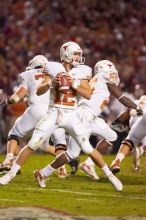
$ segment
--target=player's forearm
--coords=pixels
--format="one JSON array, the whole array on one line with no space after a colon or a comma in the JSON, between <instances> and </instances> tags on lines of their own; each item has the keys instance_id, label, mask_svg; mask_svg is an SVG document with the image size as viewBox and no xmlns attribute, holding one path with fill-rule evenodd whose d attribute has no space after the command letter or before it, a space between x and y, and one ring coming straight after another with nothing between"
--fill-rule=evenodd
<instances>
[{"instance_id":1,"label":"player's forearm","mask_svg":"<svg viewBox=\"0 0 146 220\"><path fill-rule=\"evenodd\" d=\"M130 111L128 108L126 111L122 112L117 116L116 120L119 120L120 122L124 122L130 119Z\"/></svg>"},{"instance_id":2,"label":"player's forearm","mask_svg":"<svg viewBox=\"0 0 146 220\"><path fill-rule=\"evenodd\" d=\"M127 97L123 95L119 97L118 100L125 106L129 108L136 109L137 107L137 106L132 100Z\"/></svg>"},{"instance_id":3,"label":"player's forearm","mask_svg":"<svg viewBox=\"0 0 146 220\"><path fill-rule=\"evenodd\" d=\"M36 93L38 96L42 95L47 92L50 87L49 87L48 83L43 83L45 84L40 84L42 85L38 86Z\"/></svg>"},{"instance_id":4,"label":"player's forearm","mask_svg":"<svg viewBox=\"0 0 146 220\"><path fill-rule=\"evenodd\" d=\"M45 75L45 77L43 81L41 83L37 88L36 94L39 96L40 95L42 95L47 92L50 88L51 87L52 87L53 82L52 78L48 75Z\"/></svg>"},{"instance_id":5,"label":"player's forearm","mask_svg":"<svg viewBox=\"0 0 146 220\"><path fill-rule=\"evenodd\" d=\"M123 94L120 88L114 84L107 83L108 88L111 94L116 98L125 106L129 108L136 109L137 107L137 105L130 99L124 95Z\"/></svg>"},{"instance_id":6,"label":"player's forearm","mask_svg":"<svg viewBox=\"0 0 146 220\"><path fill-rule=\"evenodd\" d=\"M72 82L72 87L83 97L87 99L90 99L92 94L92 91L89 85L87 80L74 80L73 84Z\"/></svg>"},{"instance_id":7,"label":"player's forearm","mask_svg":"<svg viewBox=\"0 0 146 220\"><path fill-rule=\"evenodd\" d=\"M92 94L92 90L89 88L84 88L80 86L79 85L76 89L77 92L83 97L87 99L90 99Z\"/></svg>"},{"instance_id":8,"label":"player's forearm","mask_svg":"<svg viewBox=\"0 0 146 220\"><path fill-rule=\"evenodd\" d=\"M20 86L16 91L15 93L10 96L7 100L7 103L10 104L18 103L20 101L26 96L27 92L27 88L26 88L22 86Z\"/></svg>"}]
</instances>

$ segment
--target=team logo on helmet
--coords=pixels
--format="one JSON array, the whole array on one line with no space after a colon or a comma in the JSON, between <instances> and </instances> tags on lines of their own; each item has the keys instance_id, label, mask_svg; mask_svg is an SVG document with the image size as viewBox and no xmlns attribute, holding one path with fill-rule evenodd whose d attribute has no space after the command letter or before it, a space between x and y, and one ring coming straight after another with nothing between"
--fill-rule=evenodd
<instances>
[{"instance_id":1,"label":"team logo on helmet","mask_svg":"<svg viewBox=\"0 0 146 220\"><path fill-rule=\"evenodd\" d=\"M64 44L63 44L60 50L60 55L61 61L65 61L72 64L74 66L76 66L80 64L84 64L85 59L86 58L82 57L83 51L79 45L77 43L73 42L68 42ZM73 54L78 53L78 58L75 59L74 57L75 55Z\"/></svg>"}]
</instances>

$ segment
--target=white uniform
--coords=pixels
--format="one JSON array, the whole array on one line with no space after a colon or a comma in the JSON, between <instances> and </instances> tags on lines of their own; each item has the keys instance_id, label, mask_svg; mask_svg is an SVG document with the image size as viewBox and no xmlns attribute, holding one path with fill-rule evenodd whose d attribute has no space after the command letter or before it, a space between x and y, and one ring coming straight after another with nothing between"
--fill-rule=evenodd
<instances>
[{"instance_id":1,"label":"white uniform","mask_svg":"<svg viewBox=\"0 0 146 220\"><path fill-rule=\"evenodd\" d=\"M111 83L117 85L118 85L120 80L119 79L118 73L113 73L111 74L106 72L105 75L102 71L102 74L99 74L93 77L93 78L90 82L91 88L93 89L93 93L90 99L91 100L83 99L78 103L78 107L76 111L68 116L66 119L62 120L62 121L59 126L64 128L68 131L78 144L85 153L89 154L94 150L89 142L89 136L93 133L97 135L100 135L105 138L109 141L113 141L116 140L117 136L115 132L108 126L103 119L98 118L99 114L100 114L104 107L109 101L110 92L109 91L106 83ZM70 147L67 151L70 157L76 157L77 151L79 152L79 149L76 149L72 147Z\"/></svg>"},{"instance_id":2,"label":"white uniform","mask_svg":"<svg viewBox=\"0 0 146 220\"><path fill-rule=\"evenodd\" d=\"M131 126L132 124L131 130L129 132L128 136L125 138L131 140L135 145L135 146L141 142L142 142L143 147L144 146L146 145L146 136L145 138L146 134L146 95L145 95L141 97L137 103L140 105L143 110L144 113L143 116L139 117L135 116L136 117L132 117L131 122Z\"/></svg>"},{"instance_id":3,"label":"white uniform","mask_svg":"<svg viewBox=\"0 0 146 220\"><path fill-rule=\"evenodd\" d=\"M51 88L50 91L50 97L49 110L46 116L38 123L31 139L28 144L28 145L31 149L36 150L41 146L39 145L45 144L46 142L54 132L61 120L67 116L70 112L74 111L77 107L77 103L78 101L81 97L76 95L76 91L72 88L71 88L64 94L59 91L59 89L55 88ZM92 72L91 68L85 65L77 65L79 66L73 68L68 72L72 77L74 79L80 79L78 80L86 79L90 79L91 77ZM55 73L50 76L55 77L58 72L63 72L61 71L57 71L55 75ZM60 133L62 131L64 136L64 129L60 129Z\"/></svg>"},{"instance_id":4,"label":"white uniform","mask_svg":"<svg viewBox=\"0 0 146 220\"><path fill-rule=\"evenodd\" d=\"M47 113L48 109L49 99L49 91L44 94L40 96L36 96L36 89L39 84L40 84L44 77L44 76L41 69L35 69L27 71L21 73L19 76L20 85L28 90L28 95L27 93L28 98L28 102L29 106L23 114L16 121L12 129L10 130L9 135L14 135L18 137L24 137L29 132L34 129L37 124L43 116ZM60 63L54 62L48 62L47 68L51 75L55 73L59 70L64 71L64 69Z\"/></svg>"}]
</instances>

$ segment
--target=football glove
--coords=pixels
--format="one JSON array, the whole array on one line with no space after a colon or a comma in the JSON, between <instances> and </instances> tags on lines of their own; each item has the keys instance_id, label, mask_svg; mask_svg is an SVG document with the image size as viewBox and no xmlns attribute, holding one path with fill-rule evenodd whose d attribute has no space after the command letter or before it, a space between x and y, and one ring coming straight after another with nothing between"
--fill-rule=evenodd
<instances>
[{"instance_id":1,"label":"football glove","mask_svg":"<svg viewBox=\"0 0 146 220\"><path fill-rule=\"evenodd\" d=\"M142 116L143 115L143 111L141 107L139 106L137 106L136 110L137 116Z\"/></svg>"}]
</instances>

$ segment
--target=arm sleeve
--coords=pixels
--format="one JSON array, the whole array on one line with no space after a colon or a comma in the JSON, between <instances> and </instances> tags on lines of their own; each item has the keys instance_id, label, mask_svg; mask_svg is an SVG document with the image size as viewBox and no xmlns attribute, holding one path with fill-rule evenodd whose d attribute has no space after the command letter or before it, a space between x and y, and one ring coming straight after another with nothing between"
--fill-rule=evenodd
<instances>
[{"instance_id":1,"label":"arm sleeve","mask_svg":"<svg viewBox=\"0 0 146 220\"><path fill-rule=\"evenodd\" d=\"M91 80L92 76L92 69L88 66L84 65L83 64L79 73L76 77L80 80Z\"/></svg>"},{"instance_id":2,"label":"arm sleeve","mask_svg":"<svg viewBox=\"0 0 146 220\"><path fill-rule=\"evenodd\" d=\"M19 74L18 79L19 86L20 85L23 87L28 88L27 78L26 78L25 74Z\"/></svg>"}]
</instances>

